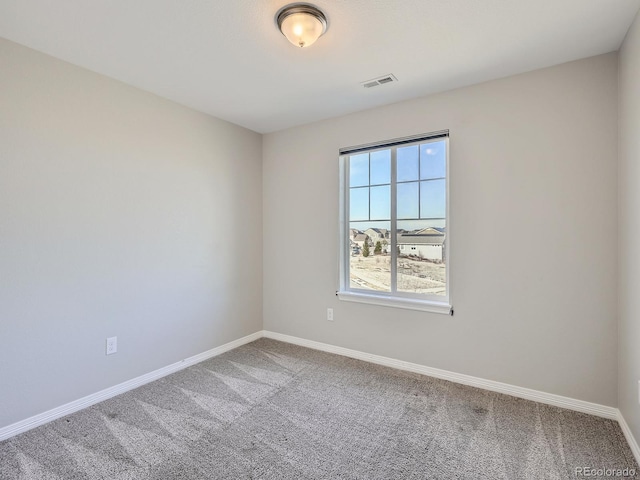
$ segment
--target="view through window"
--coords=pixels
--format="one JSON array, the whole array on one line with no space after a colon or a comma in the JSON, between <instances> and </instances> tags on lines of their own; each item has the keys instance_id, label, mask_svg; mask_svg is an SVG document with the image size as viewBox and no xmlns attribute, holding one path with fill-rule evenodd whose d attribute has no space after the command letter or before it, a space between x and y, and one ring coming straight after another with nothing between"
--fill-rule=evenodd
<instances>
[{"instance_id":1,"label":"view through window","mask_svg":"<svg viewBox=\"0 0 640 480\"><path fill-rule=\"evenodd\" d=\"M358 151L344 156L345 176L345 210L347 235L345 260L346 288L352 291L364 290L368 293L381 293L442 301L448 297L447 278L447 178L448 136L441 135L435 138L425 138L416 141Z\"/></svg>"}]
</instances>

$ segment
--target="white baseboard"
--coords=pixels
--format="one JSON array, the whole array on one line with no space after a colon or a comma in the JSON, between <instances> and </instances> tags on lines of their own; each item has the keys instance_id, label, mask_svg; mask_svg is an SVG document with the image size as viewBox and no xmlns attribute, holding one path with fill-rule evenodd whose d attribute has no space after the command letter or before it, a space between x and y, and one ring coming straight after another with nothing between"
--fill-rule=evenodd
<instances>
[{"instance_id":1,"label":"white baseboard","mask_svg":"<svg viewBox=\"0 0 640 480\"><path fill-rule=\"evenodd\" d=\"M505 394L554 406L568 409L610 419L619 419L619 414L617 408L602 405L553 394L480 378L385 357L318 342L269 331L263 331L265 337L314 349L337 354L364 361L425 375L487 390Z\"/></svg>"},{"instance_id":2,"label":"white baseboard","mask_svg":"<svg viewBox=\"0 0 640 480\"><path fill-rule=\"evenodd\" d=\"M617 408L597 404L548 393L430 367L309 340L265 330L257 332L146 374L10 425L0 428L0 441L75 412L168 375L175 372L243 345L264 337L361 360L368 362L425 375L546 404L611 419L618 421L636 459L640 464L640 449L628 425Z\"/></svg>"},{"instance_id":3,"label":"white baseboard","mask_svg":"<svg viewBox=\"0 0 640 480\"><path fill-rule=\"evenodd\" d=\"M172 364L135 378L55 408L2 428L0 428L0 441L4 440L54 420L78 411L105 400L138 387L205 360L216 356L250 342L257 340L263 336L263 332L259 331L249 335Z\"/></svg>"},{"instance_id":4,"label":"white baseboard","mask_svg":"<svg viewBox=\"0 0 640 480\"><path fill-rule=\"evenodd\" d=\"M629 426L621 413L618 409L618 414L617 419L619 424L634 456L638 464L640 464L640 448Z\"/></svg>"}]
</instances>

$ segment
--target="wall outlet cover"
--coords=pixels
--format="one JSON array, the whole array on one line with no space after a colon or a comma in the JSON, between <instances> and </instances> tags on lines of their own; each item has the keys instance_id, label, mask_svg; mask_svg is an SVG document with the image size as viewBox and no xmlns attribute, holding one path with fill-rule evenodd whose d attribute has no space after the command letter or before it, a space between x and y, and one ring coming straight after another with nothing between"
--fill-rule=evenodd
<instances>
[{"instance_id":1,"label":"wall outlet cover","mask_svg":"<svg viewBox=\"0 0 640 480\"><path fill-rule=\"evenodd\" d=\"M108 337L106 341L106 355L109 355L117 353L117 337Z\"/></svg>"}]
</instances>

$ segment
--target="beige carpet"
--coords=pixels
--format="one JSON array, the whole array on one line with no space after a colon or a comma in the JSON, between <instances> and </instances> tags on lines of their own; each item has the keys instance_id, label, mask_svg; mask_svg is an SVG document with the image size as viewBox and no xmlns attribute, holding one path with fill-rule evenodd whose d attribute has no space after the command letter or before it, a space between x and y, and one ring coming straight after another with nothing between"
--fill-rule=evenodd
<instances>
[{"instance_id":1,"label":"beige carpet","mask_svg":"<svg viewBox=\"0 0 640 480\"><path fill-rule=\"evenodd\" d=\"M61 480L94 479L554 479L589 478L575 468L613 469L610 475L597 478L620 478L615 470L639 469L616 422L338 356L266 339L259 340L150 384L0 443L0 478Z\"/></svg>"}]
</instances>

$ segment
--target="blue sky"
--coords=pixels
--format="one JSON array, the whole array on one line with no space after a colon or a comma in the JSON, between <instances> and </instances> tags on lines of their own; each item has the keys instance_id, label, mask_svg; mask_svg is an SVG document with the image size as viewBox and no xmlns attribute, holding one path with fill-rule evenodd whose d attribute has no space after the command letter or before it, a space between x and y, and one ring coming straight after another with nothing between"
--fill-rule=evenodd
<instances>
[{"instance_id":1,"label":"blue sky","mask_svg":"<svg viewBox=\"0 0 640 480\"><path fill-rule=\"evenodd\" d=\"M446 176L446 142L440 141L405 147L398 147L397 152L397 195L398 221L405 219L445 217L446 211L446 181L441 178ZM390 204L391 151L388 149L362 154L350 156L350 221L369 221L366 229L374 224L369 220L390 220ZM382 225L375 225L384 228L390 227Z\"/></svg>"}]
</instances>

